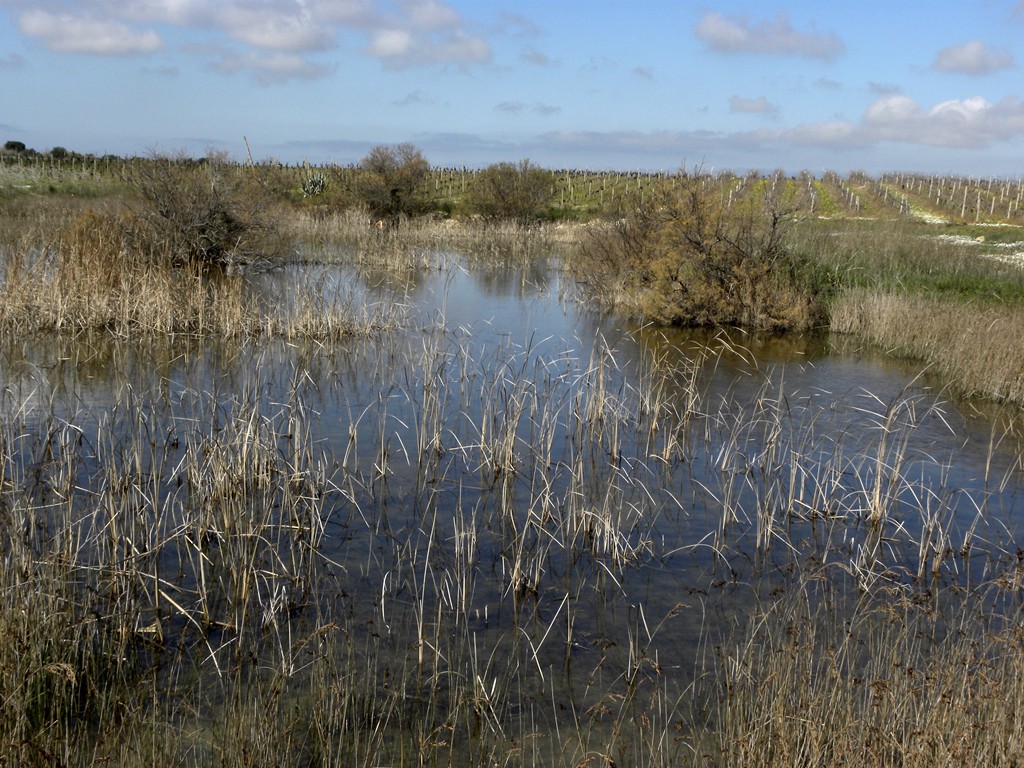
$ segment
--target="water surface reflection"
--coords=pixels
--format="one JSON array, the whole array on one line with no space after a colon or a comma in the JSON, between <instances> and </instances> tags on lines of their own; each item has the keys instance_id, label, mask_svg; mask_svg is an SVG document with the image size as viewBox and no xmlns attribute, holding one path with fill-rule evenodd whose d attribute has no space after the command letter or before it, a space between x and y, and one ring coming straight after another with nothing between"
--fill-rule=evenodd
<instances>
[{"instance_id":1,"label":"water surface reflection","mask_svg":"<svg viewBox=\"0 0 1024 768\"><path fill-rule=\"evenodd\" d=\"M1020 540L1020 447L999 416L944 399L915 367L860 350L839 351L824 337L750 338L740 333L704 333L642 327L571 302L563 274L545 269L467 268L453 258L446 266L387 281L339 266L293 266L252 277L253 301L283 307L310 288L354 302L402 304L408 321L401 331L341 343L43 337L7 344L0 359L6 436L5 478L26 478L44 463L55 433L71 428L80 437L73 484L86 510L116 476L144 485L166 542L259 469L283 490L256 498L281 522L301 506L319 534L304 544L322 560L314 600L346 606L348 627L395 637L394 647L434 647L437 665L455 663L438 648L440 628L489 656L521 636L520 652L541 693L552 685L544 670L565 668L563 694L594 705L578 674L615 679L629 664L642 625L647 653L686 680L710 631L732 632L751 608L809 574L840 593L884 587L911 593L983 581L1016 557ZM179 573L177 604L187 609L198 571L179 546L161 551L161 568ZM219 462L239 470L212 481L202 472ZM298 547L284 532L274 547Z\"/></svg>"}]
</instances>

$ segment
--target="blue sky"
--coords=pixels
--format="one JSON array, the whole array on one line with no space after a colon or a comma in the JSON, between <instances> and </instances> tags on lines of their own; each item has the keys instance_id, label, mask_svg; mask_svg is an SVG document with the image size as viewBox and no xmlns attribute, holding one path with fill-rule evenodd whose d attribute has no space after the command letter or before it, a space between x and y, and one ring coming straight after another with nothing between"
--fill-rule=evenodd
<instances>
[{"instance_id":1,"label":"blue sky","mask_svg":"<svg viewBox=\"0 0 1024 768\"><path fill-rule=\"evenodd\" d=\"M255 160L354 163L374 144L412 141L436 165L476 165L526 158L546 167L669 170L685 165L717 170L909 171L1016 177L1024 174L1024 0L916 0L687 2L683 0L526 0L500 3L487 0L0 0L0 140L19 140L43 152L55 146L101 154L223 150L243 160L246 136Z\"/></svg>"}]
</instances>

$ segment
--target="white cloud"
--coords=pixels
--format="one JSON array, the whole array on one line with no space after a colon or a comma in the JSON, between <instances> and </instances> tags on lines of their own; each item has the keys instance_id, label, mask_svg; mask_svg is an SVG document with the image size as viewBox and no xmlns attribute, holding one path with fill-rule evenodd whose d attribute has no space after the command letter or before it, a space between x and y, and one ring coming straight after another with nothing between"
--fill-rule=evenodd
<instances>
[{"instance_id":1,"label":"white cloud","mask_svg":"<svg viewBox=\"0 0 1024 768\"><path fill-rule=\"evenodd\" d=\"M401 7L410 26L421 30L456 29L460 27L462 23L461 19L456 11L445 3L438 0L402 0Z\"/></svg>"},{"instance_id":2,"label":"white cloud","mask_svg":"<svg viewBox=\"0 0 1024 768\"><path fill-rule=\"evenodd\" d=\"M216 71L229 74L245 72L262 85L273 85L297 79L315 79L323 77L330 73L330 67L314 64L295 54L278 52L267 55L251 52L241 54L225 51L219 59L210 64L210 68Z\"/></svg>"},{"instance_id":3,"label":"white cloud","mask_svg":"<svg viewBox=\"0 0 1024 768\"><path fill-rule=\"evenodd\" d=\"M212 15L209 0L126 0L122 2L109 0L105 2L82 3L82 5L92 5L96 11L136 21L164 23L181 26L202 23Z\"/></svg>"},{"instance_id":4,"label":"white cloud","mask_svg":"<svg viewBox=\"0 0 1024 768\"><path fill-rule=\"evenodd\" d=\"M1014 67L1014 57L1007 49L991 49L980 41L974 40L963 44L946 47L938 52L931 66L934 70L960 73L975 76L985 75L997 71Z\"/></svg>"},{"instance_id":5,"label":"white cloud","mask_svg":"<svg viewBox=\"0 0 1024 768\"><path fill-rule=\"evenodd\" d=\"M883 140L916 143L944 147L984 147L993 142L1024 136L1024 104L1017 100L1005 99L996 105L979 96L961 100L948 100L926 109L908 96L892 95L878 100L867 109L862 122L875 138Z\"/></svg>"},{"instance_id":6,"label":"white cloud","mask_svg":"<svg viewBox=\"0 0 1024 768\"><path fill-rule=\"evenodd\" d=\"M372 26L376 17L375 0L306 0L303 4L317 20L323 23L332 24L355 28Z\"/></svg>"},{"instance_id":7,"label":"white cloud","mask_svg":"<svg viewBox=\"0 0 1024 768\"><path fill-rule=\"evenodd\" d=\"M977 150L1000 142L1024 139L1024 101L1008 98L994 104L980 97L944 101L927 109L906 95L890 94L872 103L859 120L835 120L807 123L775 130L737 131L622 131L618 132L582 131L553 132L540 137L549 146L593 153L676 154L679 158L711 154L733 158L731 162L745 152L753 159L775 153L805 157L814 150L825 150L830 157L849 149L871 150L886 144L913 145L951 150Z\"/></svg>"},{"instance_id":8,"label":"white cloud","mask_svg":"<svg viewBox=\"0 0 1024 768\"><path fill-rule=\"evenodd\" d=\"M398 13L375 23L365 52L390 68L401 69L434 64L454 64L460 66L490 61L492 50L484 37L467 32L465 23L459 14L443 0L399 0L397 4Z\"/></svg>"},{"instance_id":9,"label":"white cloud","mask_svg":"<svg viewBox=\"0 0 1024 768\"><path fill-rule=\"evenodd\" d=\"M491 56L490 46L483 37L471 36L460 30L456 30L435 45L429 48L431 57L436 62L442 63L447 62L462 64L489 62Z\"/></svg>"},{"instance_id":10,"label":"white cloud","mask_svg":"<svg viewBox=\"0 0 1024 768\"><path fill-rule=\"evenodd\" d=\"M350 31L367 38L364 53L394 68L447 64L465 66L490 60L490 45L483 36L471 32L459 13L444 0L237 0L75 0L0 0L16 9L22 33L39 38L53 50L88 54L151 53L162 48L162 40L154 29L138 31L132 25L166 25L232 40L259 52L313 53L329 50L337 45L340 32ZM319 66L306 60L303 69L316 72ZM271 61L271 57L256 57L252 61Z\"/></svg>"},{"instance_id":11,"label":"white cloud","mask_svg":"<svg viewBox=\"0 0 1024 768\"><path fill-rule=\"evenodd\" d=\"M732 113L743 113L773 115L777 114L779 110L776 105L768 101L766 97L762 96L755 98L745 98L737 96L732 96L729 100L729 108Z\"/></svg>"},{"instance_id":12,"label":"white cloud","mask_svg":"<svg viewBox=\"0 0 1024 768\"><path fill-rule=\"evenodd\" d=\"M816 59L833 60L844 52L846 46L834 32L822 33L813 28L808 33L794 29L785 13L778 14L774 19L758 21L752 24L745 18L731 18L716 12L708 12L700 19L695 29L696 36L707 44L711 49L724 53L739 53L789 55L797 55Z\"/></svg>"},{"instance_id":13,"label":"white cloud","mask_svg":"<svg viewBox=\"0 0 1024 768\"><path fill-rule=\"evenodd\" d=\"M1024 102L1010 98L994 104L981 97L945 101L927 108L908 96L889 93L870 104L859 121L837 120L801 124L793 127L757 134L766 145L782 143L791 146L816 146L839 150L893 143L954 149L981 149L1000 142L1024 138Z\"/></svg>"},{"instance_id":14,"label":"white cloud","mask_svg":"<svg viewBox=\"0 0 1024 768\"><path fill-rule=\"evenodd\" d=\"M119 21L72 15L68 13L52 13L42 10L30 10L20 15L18 22L21 31L30 36L40 38L46 46L52 50L67 53L102 55L127 55L152 53L161 49L164 45L161 39L153 29L137 32Z\"/></svg>"},{"instance_id":15,"label":"white cloud","mask_svg":"<svg viewBox=\"0 0 1024 768\"><path fill-rule=\"evenodd\" d=\"M918 117L922 111L920 106L914 100L909 97L897 94L890 94L882 97L870 105L864 113L864 122L869 125L873 125L881 127L904 124Z\"/></svg>"},{"instance_id":16,"label":"white cloud","mask_svg":"<svg viewBox=\"0 0 1024 768\"><path fill-rule=\"evenodd\" d=\"M455 64L461 66L489 61L491 54L490 47L483 38L469 36L458 30L442 35L418 35L408 29L388 29L375 32L365 50L368 55L379 59L389 68L402 69L432 64Z\"/></svg>"},{"instance_id":17,"label":"white cloud","mask_svg":"<svg viewBox=\"0 0 1024 768\"><path fill-rule=\"evenodd\" d=\"M1015 98L1006 98L995 104L979 96L944 101L927 108L908 96L890 93L870 104L859 121L838 120L804 124L763 135L766 141L784 143L795 146L808 145L845 149L891 143L953 149L982 149L1000 142L1024 139L1024 102Z\"/></svg>"},{"instance_id":18,"label":"white cloud","mask_svg":"<svg viewBox=\"0 0 1024 768\"><path fill-rule=\"evenodd\" d=\"M368 55L386 60L398 60L409 56L414 44L412 34L406 30L396 29L382 29L373 33L370 43L366 48Z\"/></svg>"},{"instance_id":19,"label":"white cloud","mask_svg":"<svg viewBox=\"0 0 1024 768\"><path fill-rule=\"evenodd\" d=\"M248 43L258 48L296 52L325 50L334 42L334 32L330 27L321 23L308 12L302 9L273 10L261 7L245 6L236 3L224 7L217 15L219 23L232 38Z\"/></svg>"}]
</instances>

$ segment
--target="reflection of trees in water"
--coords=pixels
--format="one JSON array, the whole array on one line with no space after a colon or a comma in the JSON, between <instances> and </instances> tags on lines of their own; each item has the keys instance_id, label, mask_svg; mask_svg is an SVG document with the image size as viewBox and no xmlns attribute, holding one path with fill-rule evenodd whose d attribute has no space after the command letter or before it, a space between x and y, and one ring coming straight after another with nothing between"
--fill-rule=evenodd
<instances>
[{"instance_id":1,"label":"reflection of trees in water","mask_svg":"<svg viewBox=\"0 0 1024 768\"><path fill-rule=\"evenodd\" d=\"M552 280L551 270L547 264L532 264L525 267L508 267L474 271L470 273L475 284L486 294L504 298L528 299L547 290Z\"/></svg>"}]
</instances>

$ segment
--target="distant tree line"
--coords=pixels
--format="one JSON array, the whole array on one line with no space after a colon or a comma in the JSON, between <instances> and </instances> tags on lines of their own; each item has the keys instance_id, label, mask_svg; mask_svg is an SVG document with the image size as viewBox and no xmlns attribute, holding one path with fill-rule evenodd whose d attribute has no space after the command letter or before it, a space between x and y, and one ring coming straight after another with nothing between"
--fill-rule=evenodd
<instances>
[{"instance_id":1,"label":"distant tree line","mask_svg":"<svg viewBox=\"0 0 1024 768\"><path fill-rule=\"evenodd\" d=\"M375 146L354 167L354 176L344 197L348 202L364 206L376 220L393 225L403 218L428 213L436 208L438 202L427 187L432 167L420 149L411 143ZM525 159L517 163L505 162L495 163L475 173L474 184L459 202L460 209L489 221L511 220L525 224L551 215L550 201L555 182L553 172L545 170ZM75 153L57 145L45 154L30 148L22 141L8 140L3 147L3 154L27 159L76 160L97 160L94 156ZM300 182L298 191L302 198L323 198L329 187L329 176L321 169L314 169ZM219 166L226 160L220 153L212 153L211 157L195 159L181 153L172 157L177 165L203 165L215 159ZM98 159L108 162L131 162L139 158L122 158L108 155ZM153 160L167 160L167 157L154 157Z\"/></svg>"},{"instance_id":2,"label":"distant tree line","mask_svg":"<svg viewBox=\"0 0 1024 768\"><path fill-rule=\"evenodd\" d=\"M34 156L40 154L34 149L28 148L24 142L15 140L9 140L4 143L3 149L4 153L9 154L25 155ZM57 146L50 150L47 154L52 157L59 159L67 157L71 154L65 147Z\"/></svg>"},{"instance_id":3,"label":"distant tree line","mask_svg":"<svg viewBox=\"0 0 1024 768\"><path fill-rule=\"evenodd\" d=\"M419 149L410 142L396 145L377 145L357 164L361 174L356 185L356 196L380 221L394 221L402 217L422 212L424 206L421 193L432 168ZM464 201L468 211L489 220L514 220L523 224L544 217L551 195L553 180L551 172L542 170L527 159L517 163L502 162L488 166L480 172L473 188Z\"/></svg>"},{"instance_id":4,"label":"distant tree line","mask_svg":"<svg viewBox=\"0 0 1024 768\"><path fill-rule=\"evenodd\" d=\"M426 187L432 168L417 145L408 143L379 144L355 165L356 174L350 190L351 202L364 205L374 218L392 225L403 218L430 212L433 201ZM465 211L488 220L512 220L525 223L546 217L555 175L525 160L515 163L498 163L488 166L477 173L477 179L461 204ZM3 155L58 160L88 160L94 157L70 152L65 147L55 146L47 153L39 153L23 141L9 140L3 144ZM300 190L303 198L315 198L326 194L330 179L317 169L301 181ZM210 157L197 160L178 154L174 159L178 165L202 165L210 161ZM104 156L103 161L125 160L112 156ZM215 153L218 165L225 159Z\"/></svg>"}]
</instances>

